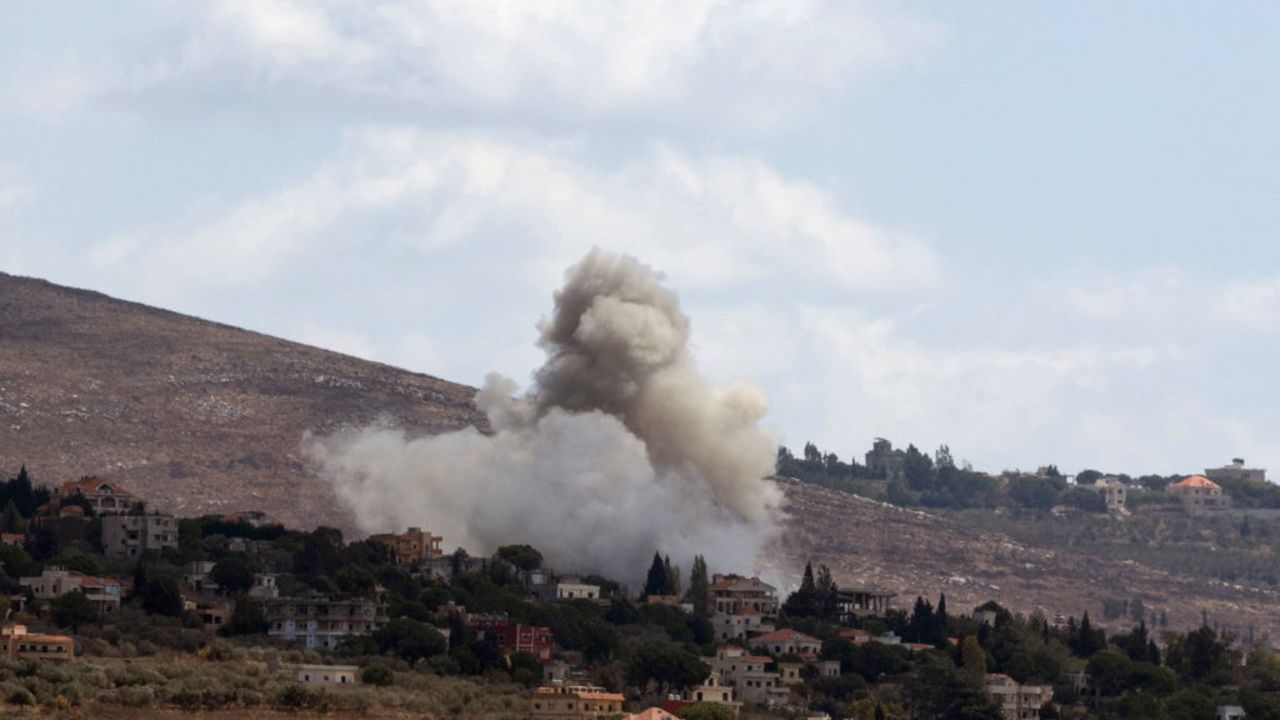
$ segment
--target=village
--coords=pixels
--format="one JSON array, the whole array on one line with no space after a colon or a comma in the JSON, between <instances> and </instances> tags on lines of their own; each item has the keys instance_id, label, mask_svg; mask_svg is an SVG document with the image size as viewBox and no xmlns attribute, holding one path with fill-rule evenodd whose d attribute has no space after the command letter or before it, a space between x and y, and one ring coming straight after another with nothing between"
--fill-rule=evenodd
<instances>
[{"instance_id":1,"label":"village","mask_svg":"<svg viewBox=\"0 0 1280 720\"><path fill-rule=\"evenodd\" d=\"M270 670L301 686L339 693L346 687L386 685L400 672L510 678L527 686L527 717L547 720L727 718L776 714L821 719L942 716L963 706L975 716L1023 720L1064 716L1151 693L1186 693L1237 682L1246 655L1276 665L1262 648L1244 648L1207 626L1194 633L1157 633L1138 615L1132 630L1109 637L1088 618L1014 615L995 603L949 613L945 598L908 600L887 589L837 585L823 565L809 564L791 593L754 575L710 569L697 557L687 573L656 551L643 588L627 588L605 577L564 575L545 565L536 547L508 544L486 558L446 548L446 539L417 526L348 543L337 530L291 531L263 512L251 510L197 519L154 512L118 483L90 476L42 489L34 486L24 470L0 492L5 505L0 550L9 595L0 646L11 660L61 664L111 651L101 639L163 646L163 637L128 638L126 616L175 618L187 645L201 652L226 638L261 651L299 649L307 662L269 661ZM1190 512L1222 504L1220 487L1196 475L1183 481ZM1220 718L1238 718L1239 694L1214 690L1210 695ZM1188 660L1188 644L1196 642L1209 659Z\"/></svg>"}]
</instances>

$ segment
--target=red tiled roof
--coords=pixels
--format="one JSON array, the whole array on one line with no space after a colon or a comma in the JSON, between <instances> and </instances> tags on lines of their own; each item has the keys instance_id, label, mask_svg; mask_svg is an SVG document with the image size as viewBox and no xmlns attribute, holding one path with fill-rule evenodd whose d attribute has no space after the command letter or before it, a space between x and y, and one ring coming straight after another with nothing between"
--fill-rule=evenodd
<instances>
[{"instance_id":1,"label":"red tiled roof","mask_svg":"<svg viewBox=\"0 0 1280 720\"><path fill-rule=\"evenodd\" d=\"M1201 475L1192 475L1173 485L1172 488L1187 488L1216 489L1220 490L1221 488L1218 484Z\"/></svg>"},{"instance_id":2,"label":"red tiled roof","mask_svg":"<svg viewBox=\"0 0 1280 720\"><path fill-rule=\"evenodd\" d=\"M821 640L798 631L791 629L781 629L753 638L751 644L793 640L800 642L813 643L821 644Z\"/></svg>"},{"instance_id":3,"label":"red tiled roof","mask_svg":"<svg viewBox=\"0 0 1280 720\"><path fill-rule=\"evenodd\" d=\"M76 481L63 482L59 488L61 493L65 495L97 493L101 486L108 486L113 494L128 494L124 487L116 483L107 481L95 476L85 476Z\"/></svg>"},{"instance_id":4,"label":"red tiled roof","mask_svg":"<svg viewBox=\"0 0 1280 720\"><path fill-rule=\"evenodd\" d=\"M120 586L120 582L112 578L105 578L83 575L80 579L81 586L97 587Z\"/></svg>"},{"instance_id":5,"label":"red tiled roof","mask_svg":"<svg viewBox=\"0 0 1280 720\"><path fill-rule=\"evenodd\" d=\"M682 700L669 699L662 701L659 707L663 710L669 713L675 714L683 707L690 704L689 702Z\"/></svg>"}]
</instances>

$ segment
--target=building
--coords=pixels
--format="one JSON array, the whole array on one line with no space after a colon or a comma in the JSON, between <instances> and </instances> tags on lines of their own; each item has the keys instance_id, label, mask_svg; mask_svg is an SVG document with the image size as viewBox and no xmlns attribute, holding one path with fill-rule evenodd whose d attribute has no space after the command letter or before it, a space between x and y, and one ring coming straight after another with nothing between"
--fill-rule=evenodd
<instances>
[{"instance_id":1,"label":"building","mask_svg":"<svg viewBox=\"0 0 1280 720\"><path fill-rule=\"evenodd\" d=\"M464 554L455 553L450 555L438 557L429 557L421 563L414 567L412 571L415 576L434 579L447 582L457 573L465 574L483 571L488 561L486 558L474 557Z\"/></svg>"},{"instance_id":2,"label":"building","mask_svg":"<svg viewBox=\"0 0 1280 720\"><path fill-rule=\"evenodd\" d=\"M117 515L109 515L102 517L102 544L106 555L135 557L149 550L156 551L177 547L177 522L173 515L157 514Z\"/></svg>"},{"instance_id":3,"label":"building","mask_svg":"<svg viewBox=\"0 0 1280 720\"><path fill-rule=\"evenodd\" d=\"M685 703L706 702L714 702L732 707L736 712L742 703L736 701L733 687L722 684L716 672L710 673L703 684L689 689L682 694L680 699Z\"/></svg>"},{"instance_id":4,"label":"building","mask_svg":"<svg viewBox=\"0 0 1280 720\"><path fill-rule=\"evenodd\" d=\"M1215 707L1215 720L1243 720L1247 717L1244 710L1241 706L1227 705L1221 705Z\"/></svg>"},{"instance_id":5,"label":"building","mask_svg":"<svg viewBox=\"0 0 1280 720\"><path fill-rule=\"evenodd\" d=\"M856 618L883 615L890 609L890 602L896 593L869 588L838 589L836 604L839 621L843 624L852 624Z\"/></svg>"},{"instance_id":6,"label":"building","mask_svg":"<svg viewBox=\"0 0 1280 720\"><path fill-rule=\"evenodd\" d=\"M589 685L544 685L534 690L530 696L530 717L534 720L603 720L611 716L623 714L622 705L624 698L622 694L606 692L603 688Z\"/></svg>"},{"instance_id":7,"label":"building","mask_svg":"<svg viewBox=\"0 0 1280 720\"><path fill-rule=\"evenodd\" d=\"M377 534L369 536L369 540L388 546L393 564L402 567L416 567L429 558L443 558L444 554L441 548L442 538L416 527L411 527L403 534Z\"/></svg>"},{"instance_id":8,"label":"building","mask_svg":"<svg viewBox=\"0 0 1280 720\"><path fill-rule=\"evenodd\" d=\"M875 438L873 442L873 448L865 454L865 463L869 473L891 479L903 476L906 453L902 450L895 450L889 440L882 438Z\"/></svg>"},{"instance_id":9,"label":"building","mask_svg":"<svg viewBox=\"0 0 1280 720\"><path fill-rule=\"evenodd\" d=\"M1203 476L1193 475L1169 487L1168 491L1179 498L1185 512L1190 515L1195 515L1211 511L1223 509L1228 506L1228 498L1218 484Z\"/></svg>"},{"instance_id":10,"label":"building","mask_svg":"<svg viewBox=\"0 0 1280 720\"><path fill-rule=\"evenodd\" d=\"M601 587L597 585L569 582L561 582L555 584L555 596L557 600L564 601L579 599L597 600L601 598Z\"/></svg>"},{"instance_id":11,"label":"building","mask_svg":"<svg viewBox=\"0 0 1280 720\"><path fill-rule=\"evenodd\" d=\"M550 660L556 648L554 633L547 627L511 623L504 615L470 615L466 617L466 625L476 632L478 639L494 641L505 656L522 652L531 654L543 661Z\"/></svg>"},{"instance_id":12,"label":"building","mask_svg":"<svg viewBox=\"0 0 1280 720\"><path fill-rule=\"evenodd\" d=\"M819 655L823 643L820 639L789 628L774 631L749 640L749 644L754 648L769 652L776 656L792 655L802 657Z\"/></svg>"},{"instance_id":13,"label":"building","mask_svg":"<svg viewBox=\"0 0 1280 720\"><path fill-rule=\"evenodd\" d=\"M95 476L85 476L77 481L68 481L52 489L50 497L51 503L54 507L61 505L62 501L71 498L81 498L86 501L96 515L101 515L131 512L140 502L137 497L128 492L124 487L116 483L105 481Z\"/></svg>"},{"instance_id":14,"label":"building","mask_svg":"<svg viewBox=\"0 0 1280 720\"><path fill-rule=\"evenodd\" d=\"M773 622L748 605L744 607L736 614L714 613L712 620L713 631L716 638L722 641L744 639L761 634L771 632L775 629Z\"/></svg>"},{"instance_id":15,"label":"building","mask_svg":"<svg viewBox=\"0 0 1280 720\"><path fill-rule=\"evenodd\" d=\"M43 600L52 600L70 592L79 591L94 604L100 614L109 614L119 610L121 603L120 583L115 579L94 577L59 567L51 567L45 569L40 576L23 578L19 580L21 586L29 588L36 599Z\"/></svg>"},{"instance_id":16,"label":"building","mask_svg":"<svg viewBox=\"0 0 1280 720\"><path fill-rule=\"evenodd\" d=\"M680 720L680 718L671 712L661 707L650 707L638 713L631 714L627 714L623 720Z\"/></svg>"},{"instance_id":17,"label":"building","mask_svg":"<svg viewBox=\"0 0 1280 720\"><path fill-rule=\"evenodd\" d=\"M286 666L285 670L293 675L298 682L314 685L353 685L357 683L358 667L350 665L333 665L296 664Z\"/></svg>"},{"instance_id":18,"label":"building","mask_svg":"<svg viewBox=\"0 0 1280 720\"><path fill-rule=\"evenodd\" d=\"M986 691L998 702L1005 720L1039 720L1042 706L1052 701L1053 691L1052 686L1020 685L1006 674L986 674Z\"/></svg>"},{"instance_id":19,"label":"building","mask_svg":"<svg viewBox=\"0 0 1280 720\"><path fill-rule=\"evenodd\" d=\"M743 648L736 646L724 646L717 649L717 656L711 661L712 673L718 676L720 684L732 688L740 701L764 705L775 705L784 703L790 698L790 690L782 681L777 670L770 667L773 661L769 656L747 655Z\"/></svg>"},{"instance_id":20,"label":"building","mask_svg":"<svg viewBox=\"0 0 1280 720\"><path fill-rule=\"evenodd\" d=\"M53 660L74 660L74 643L71 637L59 635L29 634L27 626L19 624L7 624L0 628L0 647L6 657Z\"/></svg>"},{"instance_id":21,"label":"building","mask_svg":"<svg viewBox=\"0 0 1280 720\"><path fill-rule=\"evenodd\" d=\"M387 607L385 603L363 598L332 600L325 597L289 597L264 600L264 614L268 627L268 636L299 644L309 649L337 649L346 637L371 634L388 623Z\"/></svg>"},{"instance_id":22,"label":"building","mask_svg":"<svg viewBox=\"0 0 1280 720\"><path fill-rule=\"evenodd\" d=\"M0 532L0 544L21 547L25 545L26 537L23 533Z\"/></svg>"},{"instance_id":23,"label":"building","mask_svg":"<svg viewBox=\"0 0 1280 720\"><path fill-rule=\"evenodd\" d=\"M223 588L209 576L217 563L213 561L194 561L188 564L188 571L184 577L187 587L192 593L223 594ZM251 597L261 600L269 599L278 597L277 575L273 574L256 573L253 577L253 584L246 593Z\"/></svg>"},{"instance_id":24,"label":"building","mask_svg":"<svg viewBox=\"0 0 1280 720\"><path fill-rule=\"evenodd\" d=\"M747 578L739 575L715 573L708 588L711 601L710 605L714 613L736 615L749 609L769 619L776 618L779 606L775 588L756 577Z\"/></svg>"},{"instance_id":25,"label":"building","mask_svg":"<svg viewBox=\"0 0 1280 720\"><path fill-rule=\"evenodd\" d=\"M185 600L183 604L184 610L194 615L200 619L203 629L207 632L217 632L228 622L234 610L234 602L224 598L200 598Z\"/></svg>"},{"instance_id":26,"label":"building","mask_svg":"<svg viewBox=\"0 0 1280 720\"><path fill-rule=\"evenodd\" d=\"M1219 468L1206 468L1205 475L1208 479L1218 482L1235 480L1240 481L1266 482L1266 470L1261 468L1246 468L1244 458L1233 458L1232 462Z\"/></svg>"},{"instance_id":27,"label":"building","mask_svg":"<svg viewBox=\"0 0 1280 720\"><path fill-rule=\"evenodd\" d=\"M1113 513L1126 512L1127 486L1116 477L1104 477L1096 480L1091 487L1102 495L1108 512Z\"/></svg>"}]
</instances>

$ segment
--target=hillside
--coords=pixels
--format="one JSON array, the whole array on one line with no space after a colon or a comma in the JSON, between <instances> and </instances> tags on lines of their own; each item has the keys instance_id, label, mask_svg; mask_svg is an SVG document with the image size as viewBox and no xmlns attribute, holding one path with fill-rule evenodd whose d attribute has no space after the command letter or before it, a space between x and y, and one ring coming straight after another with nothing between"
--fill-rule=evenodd
<instances>
[{"instance_id":1,"label":"hillside","mask_svg":"<svg viewBox=\"0 0 1280 720\"><path fill-rule=\"evenodd\" d=\"M192 514L259 507L293 524L310 525L322 520L341 521L328 488L311 476L297 453L302 433L362 425L384 416L413 432L438 432L480 422L469 387L367 361L85 291L0 273L0 468L11 474L22 461L30 465L39 481L56 482L94 473L116 480L163 509Z\"/></svg>"},{"instance_id":2,"label":"hillside","mask_svg":"<svg viewBox=\"0 0 1280 720\"><path fill-rule=\"evenodd\" d=\"M1104 558L1075 547L1049 547L1019 541L1002 532L978 529L975 525L920 510L896 507L850 494L783 479L793 519L780 543L779 562L792 568L810 559L829 565L836 580L845 585L869 585L899 593L896 605L909 608L917 593L935 601L941 592L947 595L949 607L969 609L992 598L1024 613L1039 609L1051 620L1058 613L1077 616L1087 610L1095 621L1104 622L1102 603L1111 598L1140 599L1148 611L1166 612L1170 629L1194 627L1201 623L1201 611L1243 636L1251 624L1258 636L1280 630L1274 610L1280 594L1262 584L1228 583L1159 569L1137 561ZM1054 518L1042 522L1069 523L1079 519ZM1112 623L1117 629L1131 624L1125 620Z\"/></svg>"},{"instance_id":3,"label":"hillside","mask_svg":"<svg viewBox=\"0 0 1280 720\"><path fill-rule=\"evenodd\" d=\"M349 525L326 484L316 479L297 452L305 431L325 432L387 418L414 433L438 432L484 421L472 405L472 388L256 333L40 281L0 274L0 470L10 473L25 461L40 481L55 482L93 473L119 481L158 507L185 514L260 508L296 526ZM1197 623L1202 609L1242 629L1253 623L1258 633L1274 631L1276 594L1263 586L1212 581L1134 560L1098 557L1076 548L1016 541L992 523L898 508L844 493L783 480L792 515L773 562L788 574L809 559L829 564L839 582L873 584L899 593L898 605L908 604L918 592L934 598L943 591L956 609L994 598L1024 612L1040 607L1049 615L1089 613L1099 619L1104 598L1141 599L1147 608L1167 612L1171 627Z\"/></svg>"}]
</instances>

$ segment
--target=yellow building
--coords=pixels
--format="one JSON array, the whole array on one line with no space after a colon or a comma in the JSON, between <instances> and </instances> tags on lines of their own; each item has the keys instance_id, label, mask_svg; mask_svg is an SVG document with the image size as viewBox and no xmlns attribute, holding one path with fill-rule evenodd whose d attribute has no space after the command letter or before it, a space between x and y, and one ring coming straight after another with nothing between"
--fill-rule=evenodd
<instances>
[{"instance_id":1,"label":"yellow building","mask_svg":"<svg viewBox=\"0 0 1280 720\"><path fill-rule=\"evenodd\" d=\"M9 624L0 628L0 645L6 657L57 660L74 660L74 642L71 637L58 635L31 634L25 625Z\"/></svg>"},{"instance_id":2,"label":"yellow building","mask_svg":"<svg viewBox=\"0 0 1280 720\"><path fill-rule=\"evenodd\" d=\"M586 685L545 685L534 690L530 697L530 717L536 720L602 720L622 713L623 695L606 691L601 687Z\"/></svg>"}]
</instances>

